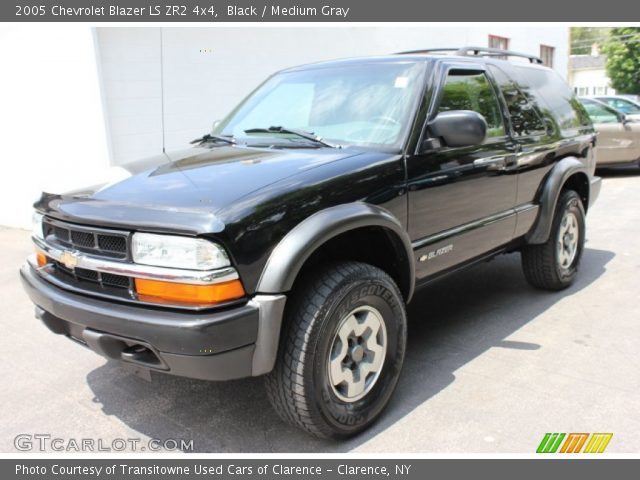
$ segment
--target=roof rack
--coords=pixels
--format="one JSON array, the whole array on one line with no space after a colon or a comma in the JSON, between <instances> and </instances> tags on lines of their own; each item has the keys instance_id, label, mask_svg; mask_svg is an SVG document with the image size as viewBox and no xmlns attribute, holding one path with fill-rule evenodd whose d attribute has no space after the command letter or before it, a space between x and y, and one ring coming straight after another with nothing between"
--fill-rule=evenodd
<instances>
[{"instance_id":1,"label":"roof rack","mask_svg":"<svg viewBox=\"0 0 640 480\"><path fill-rule=\"evenodd\" d=\"M528 59L530 63L543 64L543 61L538 57L533 55L495 48L469 46L468 47L454 48L440 48L424 49L408 51L398 52L397 55L418 54L441 53L452 52L453 55L462 56L473 56L496 57L520 57Z\"/></svg>"}]
</instances>

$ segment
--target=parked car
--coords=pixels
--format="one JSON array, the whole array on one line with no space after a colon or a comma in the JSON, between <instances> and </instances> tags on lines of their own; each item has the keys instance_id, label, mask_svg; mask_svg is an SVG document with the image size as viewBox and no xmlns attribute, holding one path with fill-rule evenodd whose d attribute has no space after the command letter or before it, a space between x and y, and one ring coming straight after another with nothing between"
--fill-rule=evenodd
<instances>
[{"instance_id":1,"label":"parked car","mask_svg":"<svg viewBox=\"0 0 640 480\"><path fill-rule=\"evenodd\" d=\"M537 288L560 291L575 280L585 241L585 215L599 194L601 181L594 174L594 130L587 114L563 79L534 57L507 51L471 47L447 52L426 50L380 57L349 59L296 67L274 74L191 148L128 166L132 177L83 194L43 194L35 206L33 241L37 250L20 272L25 289L36 306L36 315L49 329L150 376L150 370L213 381L265 375L267 395L281 418L317 436L342 438L362 431L379 417L397 385L404 360L407 335L406 306L424 283L502 253L520 252L525 276ZM495 56L524 57L525 61L511 63Z\"/></svg>"},{"instance_id":2,"label":"parked car","mask_svg":"<svg viewBox=\"0 0 640 480\"><path fill-rule=\"evenodd\" d=\"M583 104L593 123L598 135L596 146L596 160L598 166L610 166L636 164L640 165L640 122L633 121L623 113L597 100L585 98L580 98L580 102Z\"/></svg>"},{"instance_id":3,"label":"parked car","mask_svg":"<svg viewBox=\"0 0 640 480\"><path fill-rule=\"evenodd\" d=\"M623 113L630 119L640 121L640 104L624 96L598 96L594 98Z\"/></svg>"}]
</instances>

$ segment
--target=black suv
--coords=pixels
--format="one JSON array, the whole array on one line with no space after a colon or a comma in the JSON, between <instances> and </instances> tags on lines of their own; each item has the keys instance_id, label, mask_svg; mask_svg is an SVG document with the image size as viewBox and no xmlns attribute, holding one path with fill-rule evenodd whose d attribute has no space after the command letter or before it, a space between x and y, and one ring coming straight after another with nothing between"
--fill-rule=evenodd
<instances>
[{"instance_id":1,"label":"black suv","mask_svg":"<svg viewBox=\"0 0 640 480\"><path fill-rule=\"evenodd\" d=\"M147 376L151 370L212 381L265 375L267 395L281 417L315 435L338 438L356 434L376 420L392 395L403 365L407 332L406 306L419 286L462 267L502 253L520 251L525 276L533 286L554 291L568 287L575 278L585 239L585 214L600 192L600 179L594 176L594 131L586 113L564 81L537 58L511 52L471 47L462 49L412 51L389 56L332 61L288 69L271 76L192 148L127 165L131 177L98 188L61 195L44 193L35 206L33 240L37 251L20 272L24 286L45 326Z\"/></svg>"}]
</instances>

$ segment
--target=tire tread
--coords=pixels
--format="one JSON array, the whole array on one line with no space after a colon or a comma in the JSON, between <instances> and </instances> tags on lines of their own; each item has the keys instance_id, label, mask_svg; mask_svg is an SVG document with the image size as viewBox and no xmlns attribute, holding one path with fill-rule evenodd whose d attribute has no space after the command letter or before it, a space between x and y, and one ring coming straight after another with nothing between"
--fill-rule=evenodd
<instances>
[{"instance_id":1,"label":"tire tread","mask_svg":"<svg viewBox=\"0 0 640 480\"><path fill-rule=\"evenodd\" d=\"M376 267L358 262L342 262L331 265L324 269L319 270L296 289L291 297L290 316L283 327L284 333L281 339L279 356L273 371L265 376L266 391L272 405L281 419L290 424L298 427L315 436L325 438L335 437L335 433L325 424L323 419L309 406L303 369L310 350L309 340L312 330L329 298L348 278L365 272L376 277L384 276L395 288L399 296L399 290L393 281L381 270Z\"/></svg>"},{"instance_id":2,"label":"tire tread","mask_svg":"<svg viewBox=\"0 0 640 480\"><path fill-rule=\"evenodd\" d=\"M546 243L538 245L527 245L522 249L521 256L523 271L526 279L533 286L540 289L556 291L563 289L569 286L572 282L565 282L559 275L556 268L555 249L555 228L558 221L558 216L562 215L562 210L569 201L575 198L581 203L580 197L575 191L567 189L562 192L560 196L554 213L553 226L550 236Z\"/></svg>"}]
</instances>

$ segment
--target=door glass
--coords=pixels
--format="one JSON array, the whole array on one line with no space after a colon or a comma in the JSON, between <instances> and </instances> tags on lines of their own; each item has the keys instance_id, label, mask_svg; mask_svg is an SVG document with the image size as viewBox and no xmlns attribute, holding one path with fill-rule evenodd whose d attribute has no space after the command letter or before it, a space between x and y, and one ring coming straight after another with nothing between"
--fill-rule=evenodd
<instances>
[{"instance_id":1,"label":"door glass","mask_svg":"<svg viewBox=\"0 0 640 480\"><path fill-rule=\"evenodd\" d=\"M474 111L482 115L488 123L487 138L501 137L505 135L505 130L501 112L496 95L485 74L481 72L473 72L461 70L451 70L447 77L437 113L455 110L469 110Z\"/></svg>"},{"instance_id":2,"label":"door glass","mask_svg":"<svg viewBox=\"0 0 640 480\"><path fill-rule=\"evenodd\" d=\"M514 64L510 67L512 75L527 98L535 105L549 123L561 132L565 136L577 135L585 127L590 127L591 123L587 113L581 104L576 98L572 90L557 72L549 69L532 68Z\"/></svg>"},{"instance_id":3,"label":"door glass","mask_svg":"<svg viewBox=\"0 0 640 480\"><path fill-rule=\"evenodd\" d=\"M608 104L626 114L636 114L640 113L640 107L636 106L632 102L620 99L612 99Z\"/></svg>"},{"instance_id":4,"label":"door glass","mask_svg":"<svg viewBox=\"0 0 640 480\"><path fill-rule=\"evenodd\" d=\"M582 102L587 112L593 123L618 123L619 121L618 116L613 112L604 106L588 100L584 99Z\"/></svg>"}]
</instances>

